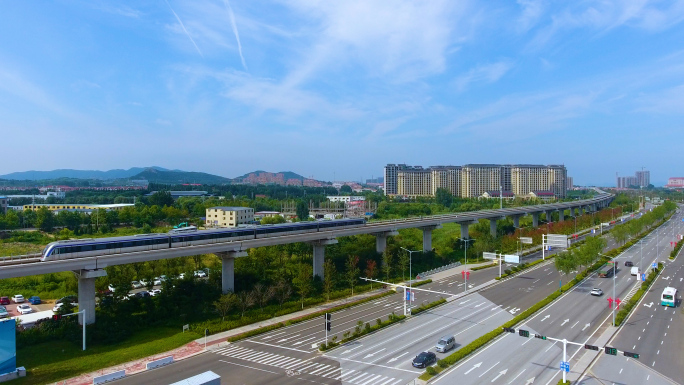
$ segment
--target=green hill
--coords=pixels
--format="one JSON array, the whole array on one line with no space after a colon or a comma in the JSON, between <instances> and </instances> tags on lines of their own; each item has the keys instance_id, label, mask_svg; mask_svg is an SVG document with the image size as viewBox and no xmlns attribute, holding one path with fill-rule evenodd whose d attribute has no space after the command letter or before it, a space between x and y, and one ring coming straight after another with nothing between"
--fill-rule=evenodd
<instances>
[{"instance_id":1,"label":"green hill","mask_svg":"<svg viewBox=\"0 0 684 385\"><path fill-rule=\"evenodd\" d=\"M163 171L151 168L149 168L130 178L131 179L147 179L150 183L173 184L191 183L206 184L226 184L231 182L231 179L206 173L198 172L174 171Z\"/></svg>"}]
</instances>

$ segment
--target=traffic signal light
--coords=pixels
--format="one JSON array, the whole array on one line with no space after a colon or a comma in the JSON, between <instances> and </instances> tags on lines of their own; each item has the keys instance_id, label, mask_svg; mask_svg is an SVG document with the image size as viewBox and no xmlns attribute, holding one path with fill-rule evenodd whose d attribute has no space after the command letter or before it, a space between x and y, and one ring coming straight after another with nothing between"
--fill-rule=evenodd
<instances>
[{"instance_id":1,"label":"traffic signal light","mask_svg":"<svg viewBox=\"0 0 684 385\"><path fill-rule=\"evenodd\" d=\"M637 359L639 359L639 354L631 352L623 352L624 356L631 357Z\"/></svg>"},{"instance_id":2,"label":"traffic signal light","mask_svg":"<svg viewBox=\"0 0 684 385\"><path fill-rule=\"evenodd\" d=\"M546 336L535 334L535 338L536 338L544 340L548 339L546 337Z\"/></svg>"},{"instance_id":3,"label":"traffic signal light","mask_svg":"<svg viewBox=\"0 0 684 385\"><path fill-rule=\"evenodd\" d=\"M598 346L591 345L587 344L585 344L584 347L586 349L598 351L599 350Z\"/></svg>"},{"instance_id":4,"label":"traffic signal light","mask_svg":"<svg viewBox=\"0 0 684 385\"><path fill-rule=\"evenodd\" d=\"M504 327L504 329L503 327L504 332L513 333L515 333L515 328Z\"/></svg>"},{"instance_id":5,"label":"traffic signal light","mask_svg":"<svg viewBox=\"0 0 684 385\"><path fill-rule=\"evenodd\" d=\"M521 329L519 329L519 335L525 337L529 337L530 334L529 331Z\"/></svg>"},{"instance_id":6,"label":"traffic signal light","mask_svg":"<svg viewBox=\"0 0 684 385\"><path fill-rule=\"evenodd\" d=\"M617 355L617 350L616 348L608 347L606 345L605 350L605 354L613 355Z\"/></svg>"},{"instance_id":7,"label":"traffic signal light","mask_svg":"<svg viewBox=\"0 0 684 385\"><path fill-rule=\"evenodd\" d=\"M54 321L58 321L61 320L62 316L63 315L55 314L52 317L52 318Z\"/></svg>"},{"instance_id":8,"label":"traffic signal light","mask_svg":"<svg viewBox=\"0 0 684 385\"><path fill-rule=\"evenodd\" d=\"M326 313L325 315L326 325L326 329L327 331L331 331L331 313Z\"/></svg>"}]
</instances>

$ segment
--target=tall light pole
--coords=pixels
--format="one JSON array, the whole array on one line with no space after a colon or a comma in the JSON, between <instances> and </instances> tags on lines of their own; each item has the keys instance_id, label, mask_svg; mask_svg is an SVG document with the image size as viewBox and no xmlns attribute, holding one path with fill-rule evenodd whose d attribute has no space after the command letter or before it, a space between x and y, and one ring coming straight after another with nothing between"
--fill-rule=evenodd
<instances>
[{"instance_id":1,"label":"tall light pole","mask_svg":"<svg viewBox=\"0 0 684 385\"><path fill-rule=\"evenodd\" d=\"M464 282L465 292L467 292L467 282L468 278L467 261L467 249L468 243L469 241L473 241L476 239L470 238L460 238L458 239L465 243L465 271L464 278L465 278Z\"/></svg>"},{"instance_id":2,"label":"tall light pole","mask_svg":"<svg viewBox=\"0 0 684 385\"><path fill-rule=\"evenodd\" d=\"M411 290L412 274L412 253L414 252L418 252L421 250L416 250L412 251L402 247L399 248L402 249L408 252L409 254L409 270L410 268L409 277L409 292L412 296ZM406 292L405 295L405 316L406 314L406 303L407 299L406 296Z\"/></svg>"}]
</instances>

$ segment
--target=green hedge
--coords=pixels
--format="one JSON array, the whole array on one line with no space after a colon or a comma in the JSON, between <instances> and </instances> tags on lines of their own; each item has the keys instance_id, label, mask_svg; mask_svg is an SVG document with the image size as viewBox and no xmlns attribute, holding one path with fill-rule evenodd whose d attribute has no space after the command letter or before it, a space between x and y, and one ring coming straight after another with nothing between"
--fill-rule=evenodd
<instances>
[{"instance_id":1,"label":"green hedge","mask_svg":"<svg viewBox=\"0 0 684 385\"><path fill-rule=\"evenodd\" d=\"M503 333L503 328L510 328L523 321L556 299L561 296L562 292L567 291L581 281L589 274L599 268L610 259L607 257L602 257L590 267L580 273L567 284L562 286L560 291L555 291L547 297L518 315L498 328L491 331L471 342L445 358L442 361L449 365L433 367L430 372L434 372L434 374L426 372L421 375L419 379L427 381L451 365L455 364L473 352L491 341ZM606 254L612 257L617 255L652 231L652 229L656 228L670 218L668 217L659 224L646 231L631 241L617 249L612 250ZM539 264L541 260L535 262Z\"/></svg>"},{"instance_id":2,"label":"green hedge","mask_svg":"<svg viewBox=\"0 0 684 385\"><path fill-rule=\"evenodd\" d=\"M425 279L427 280L420 281L412 284L411 287L416 287L420 286L433 282L432 279Z\"/></svg>"},{"instance_id":3,"label":"green hedge","mask_svg":"<svg viewBox=\"0 0 684 385\"><path fill-rule=\"evenodd\" d=\"M373 325L367 322L363 328L360 327L363 325L360 320L354 333L338 342L336 341L330 341L327 343L321 343L319 347L319 351L326 351L348 342L359 338L382 328L386 327L403 320L406 316L391 313L386 321L382 321ZM439 300L419 307L411 311L413 315L423 312L429 309L447 302L444 298L440 298Z\"/></svg>"},{"instance_id":4,"label":"green hedge","mask_svg":"<svg viewBox=\"0 0 684 385\"><path fill-rule=\"evenodd\" d=\"M331 308L286 321L252 330L228 338L227 342L234 342L257 335L264 333L283 327L291 325L318 317L322 316L326 313L334 312L358 305L390 295L395 294L393 291L388 291L383 293L365 298L361 300L341 305ZM250 324L249 320L245 320L245 324Z\"/></svg>"},{"instance_id":5,"label":"green hedge","mask_svg":"<svg viewBox=\"0 0 684 385\"><path fill-rule=\"evenodd\" d=\"M627 317L634 306L638 303L642 296L646 293L653 282L657 276L662 270L664 266L659 262L657 271L651 271L641 286L630 300L622 304L622 308L616 316L616 325L614 326L619 326Z\"/></svg>"},{"instance_id":6,"label":"green hedge","mask_svg":"<svg viewBox=\"0 0 684 385\"><path fill-rule=\"evenodd\" d=\"M480 266L474 267L469 270L474 271L475 271L484 269L492 267L495 267L499 265L498 263L492 263L492 264Z\"/></svg>"}]
</instances>

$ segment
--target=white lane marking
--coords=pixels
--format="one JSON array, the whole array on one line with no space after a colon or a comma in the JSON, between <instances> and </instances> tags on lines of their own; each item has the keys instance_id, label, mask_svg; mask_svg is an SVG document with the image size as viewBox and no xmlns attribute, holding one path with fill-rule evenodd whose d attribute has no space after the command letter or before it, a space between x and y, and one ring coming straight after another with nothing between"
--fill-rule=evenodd
<instances>
[{"instance_id":1,"label":"white lane marking","mask_svg":"<svg viewBox=\"0 0 684 385\"><path fill-rule=\"evenodd\" d=\"M406 352L389 360L387 363L390 363L396 361L403 356L408 354L411 352Z\"/></svg>"},{"instance_id":2,"label":"white lane marking","mask_svg":"<svg viewBox=\"0 0 684 385\"><path fill-rule=\"evenodd\" d=\"M526 369L523 369L521 372L508 383L509 385L513 383L520 375L526 371Z\"/></svg>"},{"instance_id":3,"label":"white lane marking","mask_svg":"<svg viewBox=\"0 0 684 385\"><path fill-rule=\"evenodd\" d=\"M486 370L479 376L477 377L481 377L489 371L495 367L500 363L500 361L498 362L488 369Z\"/></svg>"},{"instance_id":4,"label":"white lane marking","mask_svg":"<svg viewBox=\"0 0 684 385\"><path fill-rule=\"evenodd\" d=\"M467 375L468 374L475 369L480 367L482 363L483 362L480 362L474 365L472 365L474 366L463 374Z\"/></svg>"},{"instance_id":5,"label":"white lane marking","mask_svg":"<svg viewBox=\"0 0 684 385\"><path fill-rule=\"evenodd\" d=\"M503 371L499 372L499 373L494 379L493 378L491 382L495 382L496 380L507 373L508 369L504 369Z\"/></svg>"},{"instance_id":6,"label":"white lane marking","mask_svg":"<svg viewBox=\"0 0 684 385\"><path fill-rule=\"evenodd\" d=\"M364 345L360 345L354 348L350 349L349 349L341 353L344 354L348 354L350 352L363 346Z\"/></svg>"},{"instance_id":7,"label":"white lane marking","mask_svg":"<svg viewBox=\"0 0 684 385\"><path fill-rule=\"evenodd\" d=\"M570 321L568 320L570 319L567 319L563 321L561 325L562 326L563 326Z\"/></svg>"},{"instance_id":8,"label":"white lane marking","mask_svg":"<svg viewBox=\"0 0 684 385\"><path fill-rule=\"evenodd\" d=\"M301 334L296 334L296 335L285 338L278 341L278 343L280 343L288 340L299 336Z\"/></svg>"},{"instance_id":9,"label":"white lane marking","mask_svg":"<svg viewBox=\"0 0 684 385\"><path fill-rule=\"evenodd\" d=\"M550 315L547 314L541 321L542 322L547 319L550 318Z\"/></svg>"},{"instance_id":10,"label":"white lane marking","mask_svg":"<svg viewBox=\"0 0 684 385\"><path fill-rule=\"evenodd\" d=\"M270 344L262 342L251 340L248 342L252 343L264 345L284 349L296 351L304 353L312 353L309 351L298 349L292 348L278 345Z\"/></svg>"},{"instance_id":11,"label":"white lane marking","mask_svg":"<svg viewBox=\"0 0 684 385\"><path fill-rule=\"evenodd\" d=\"M383 365L365 362L346 358L339 357L335 357L336 360L342 360L356 363L360 364L369 365L380 367L388 369L397 370L410 373L422 374L423 372L422 371L418 371L405 369L394 367Z\"/></svg>"},{"instance_id":12,"label":"white lane marking","mask_svg":"<svg viewBox=\"0 0 684 385\"><path fill-rule=\"evenodd\" d=\"M590 323L588 323L582 328L582 332L583 331L589 327L590 327Z\"/></svg>"},{"instance_id":13,"label":"white lane marking","mask_svg":"<svg viewBox=\"0 0 684 385\"><path fill-rule=\"evenodd\" d=\"M553 347L554 347L557 342L557 341L555 342L546 349L545 352L546 352L552 348Z\"/></svg>"},{"instance_id":14,"label":"white lane marking","mask_svg":"<svg viewBox=\"0 0 684 385\"><path fill-rule=\"evenodd\" d=\"M378 353L382 352L382 351L386 350L386 348L382 348L384 349L381 349L373 353L370 353L365 356L364 359L366 359L375 355Z\"/></svg>"},{"instance_id":15,"label":"white lane marking","mask_svg":"<svg viewBox=\"0 0 684 385\"><path fill-rule=\"evenodd\" d=\"M660 350L658 350L657 353L658 356L660 351Z\"/></svg>"},{"instance_id":16,"label":"white lane marking","mask_svg":"<svg viewBox=\"0 0 684 385\"><path fill-rule=\"evenodd\" d=\"M365 385L371 382L372 381L378 380L380 377L385 378L384 376L380 375L375 375L371 377L366 381L358 385Z\"/></svg>"},{"instance_id":17,"label":"white lane marking","mask_svg":"<svg viewBox=\"0 0 684 385\"><path fill-rule=\"evenodd\" d=\"M580 322L578 321L574 324L572 324L574 325L570 327L573 328Z\"/></svg>"},{"instance_id":18,"label":"white lane marking","mask_svg":"<svg viewBox=\"0 0 684 385\"><path fill-rule=\"evenodd\" d=\"M311 340L318 338L319 337L312 337L310 338L293 343L293 346L295 346Z\"/></svg>"},{"instance_id":19,"label":"white lane marking","mask_svg":"<svg viewBox=\"0 0 684 385\"><path fill-rule=\"evenodd\" d=\"M234 365L252 369L270 373L275 374L279 374L279 373L263 369L239 364L222 360L218 360L221 362Z\"/></svg>"},{"instance_id":20,"label":"white lane marking","mask_svg":"<svg viewBox=\"0 0 684 385\"><path fill-rule=\"evenodd\" d=\"M621 374L623 370L622 367L619 372L619 374Z\"/></svg>"},{"instance_id":21,"label":"white lane marking","mask_svg":"<svg viewBox=\"0 0 684 385\"><path fill-rule=\"evenodd\" d=\"M279 333L274 334L261 338L264 340L275 337L276 336L281 335L286 333L288 332L281 332Z\"/></svg>"},{"instance_id":22,"label":"white lane marking","mask_svg":"<svg viewBox=\"0 0 684 385\"><path fill-rule=\"evenodd\" d=\"M330 366L328 365L323 365L323 367L309 373L307 373L312 375L322 371L330 368Z\"/></svg>"}]
</instances>

